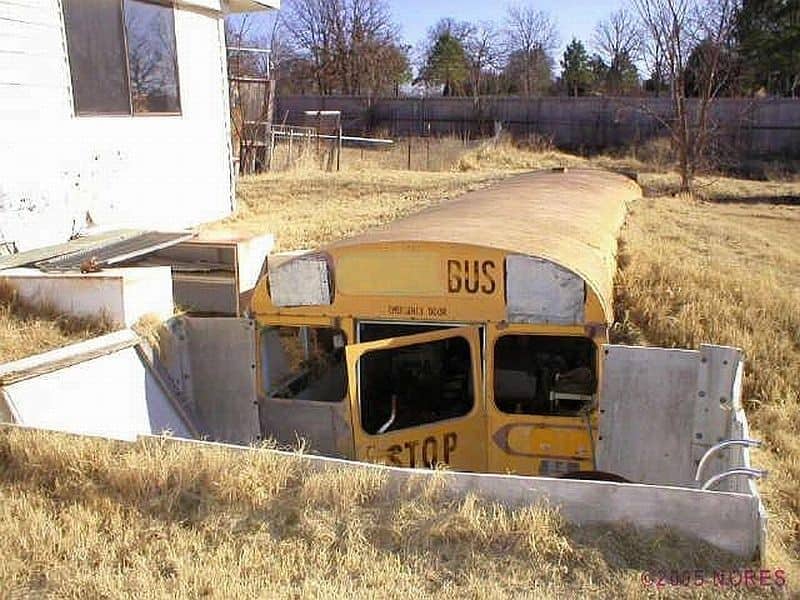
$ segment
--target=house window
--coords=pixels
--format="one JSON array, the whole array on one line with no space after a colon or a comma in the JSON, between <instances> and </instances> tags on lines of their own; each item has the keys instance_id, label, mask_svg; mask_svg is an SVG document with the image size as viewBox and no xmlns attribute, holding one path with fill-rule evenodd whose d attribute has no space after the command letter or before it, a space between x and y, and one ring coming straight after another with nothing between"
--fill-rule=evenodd
<instances>
[{"instance_id":1,"label":"house window","mask_svg":"<svg viewBox=\"0 0 800 600\"><path fill-rule=\"evenodd\" d=\"M63 0L64 16L76 115L108 115L171 114L180 113L180 101L173 8L169 5L141 0Z\"/></svg>"}]
</instances>

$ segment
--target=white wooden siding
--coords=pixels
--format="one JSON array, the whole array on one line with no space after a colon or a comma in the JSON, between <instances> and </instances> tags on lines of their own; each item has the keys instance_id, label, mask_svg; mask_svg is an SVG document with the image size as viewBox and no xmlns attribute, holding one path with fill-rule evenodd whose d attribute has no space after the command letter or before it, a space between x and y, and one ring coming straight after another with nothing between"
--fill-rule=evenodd
<instances>
[{"instance_id":1,"label":"white wooden siding","mask_svg":"<svg viewBox=\"0 0 800 600\"><path fill-rule=\"evenodd\" d=\"M59 0L0 0L0 238L16 242L20 250L63 240L86 226L87 213L96 225L148 227L163 229L185 227L227 215L233 206L227 89L222 13L187 5L220 6L212 0L196 0L175 11L182 116L155 116L73 117L71 83Z\"/></svg>"}]
</instances>

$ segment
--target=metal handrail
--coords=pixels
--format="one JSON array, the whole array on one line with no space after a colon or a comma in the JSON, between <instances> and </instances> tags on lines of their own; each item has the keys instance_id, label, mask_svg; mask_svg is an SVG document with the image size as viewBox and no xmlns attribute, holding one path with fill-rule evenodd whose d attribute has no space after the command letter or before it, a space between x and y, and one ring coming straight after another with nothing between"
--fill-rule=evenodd
<instances>
[{"instance_id":1,"label":"metal handrail","mask_svg":"<svg viewBox=\"0 0 800 600\"><path fill-rule=\"evenodd\" d=\"M383 434L387 432L389 428L393 425L395 420L397 416L398 404L397 396L394 393L391 398L391 413L389 419L381 426L377 432L377 434Z\"/></svg>"},{"instance_id":2,"label":"metal handrail","mask_svg":"<svg viewBox=\"0 0 800 600\"><path fill-rule=\"evenodd\" d=\"M703 490L707 490L720 481L729 477L736 475L744 475L750 478L763 478L767 476L768 472L765 470L761 470L739 467L733 468L718 474L712 477L704 483L701 489Z\"/></svg>"},{"instance_id":3,"label":"metal handrail","mask_svg":"<svg viewBox=\"0 0 800 600\"><path fill-rule=\"evenodd\" d=\"M697 466L695 477L695 481L700 482L701 474L704 468L711 456L720 450L729 447L734 446L761 447L763 443L759 440L747 439L733 439L729 440L726 440L715 445L708 449L703 456Z\"/></svg>"}]
</instances>

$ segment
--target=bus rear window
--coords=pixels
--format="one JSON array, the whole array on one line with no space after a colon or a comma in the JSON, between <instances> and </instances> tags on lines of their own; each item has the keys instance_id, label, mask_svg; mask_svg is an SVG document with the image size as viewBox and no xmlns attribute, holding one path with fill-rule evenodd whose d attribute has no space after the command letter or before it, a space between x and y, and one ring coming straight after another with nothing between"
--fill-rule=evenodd
<instances>
[{"instance_id":1,"label":"bus rear window","mask_svg":"<svg viewBox=\"0 0 800 600\"><path fill-rule=\"evenodd\" d=\"M262 383L266 397L288 398L302 400L337 402L342 400L347 392L347 375L344 349L346 342L345 334L341 330L327 327L281 327L265 327L261 333Z\"/></svg>"},{"instance_id":2,"label":"bus rear window","mask_svg":"<svg viewBox=\"0 0 800 600\"><path fill-rule=\"evenodd\" d=\"M496 407L505 413L545 415L576 415L592 406L597 385L596 372L596 352L594 343L588 338L526 335L506 335L496 341L494 351L494 395Z\"/></svg>"}]
</instances>

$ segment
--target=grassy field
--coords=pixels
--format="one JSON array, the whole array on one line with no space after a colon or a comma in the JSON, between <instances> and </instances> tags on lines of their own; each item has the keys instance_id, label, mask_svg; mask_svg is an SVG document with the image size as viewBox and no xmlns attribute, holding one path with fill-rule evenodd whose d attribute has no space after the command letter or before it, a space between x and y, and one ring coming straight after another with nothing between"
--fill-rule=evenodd
<instances>
[{"instance_id":1,"label":"grassy field","mask_svg":"<svg viewBox=\"0 0 800 600\"><path fill-rule=\"evenodd\" d=\"M575 527L544 505L511 510L474 497L450 498L438 482L412 482L398 489L376 472L334 471L314 474L301 460L264 452L241 453L218 449L201 450L169 441L133 445L56 434L0 430L0 530L3 540L0 568L0 596L100 597L193 598L312 597L385 598L628 597L639 597L648 589L642 582L642 572L738 569L741 563L706 545L660 530L644 533L625 528ZM728 595L743 598L744 590L734 589Z\"/></svg>"},{"instance_id":2,"label":"grassy field","mask_svg":"<svg viewBox=\"0 0 800 600\"><path fill-rule=\"evenodd\" d=\"M20 300L12 286L5 281L0 280L0 362L7 362L97 336L111 331L111 324L105 318L85 319L65 316L53 308L45 306L32 306Z\"/></svg>"},{"instance_id":3,"label":"grassy field","mask_svg":"<svg viewBox=\"0 0 800 600\"><path fill-rule=\"evenodd\" d=\"M645 199L633 208L622 238L621 266L617 281L618 338L662 346L695 347L708 342L742 347L746 354L744 396L754 435L766 441L769 449L755 454L755 463L770 470L771 475L761 486L770 515L770 556L772 564L788 564L800 554L800 309L800 205L790 206L765 203L713 203L680 198L658 197Z\"/></svg>"},{"instance_id":4,"label":"grassy field","mask_svg":"<svg viewBox=\"0 0 800 600\"><path fill-rule=\"evenodd\" d=\"M275 458L267 453L236 454L210 449L199 451L172 443L127 445L37 432L0 431L0 536L4 541L0 564L0 596L28 592L66 597L137 595L141 596L440 597L641 597L647 590L641 579L647 571L739 569L748 566L702 544L663 531L641 532L623 528L581 528L566 523L545 505L510 511L475 498L449 499L437 485L391 489L379 476L361 473L310 473L300 460ZM640 170L648 197L634 205L622 236L615 340L692 347L707 342L741 345L747 355L745 395L751 424L768 445L755 461L773 474L761 487L770 515L769 567L784 570L795 594L800 583L796 558L800 552L800 310L800 205L778 204L800 194L798 181L757 182L718 177L704 179L698 198L673 197L678 178L662 165L656 168L630 157L585 159L552 151L534 152L506 145L450 149L438 173L397 170L398 149L384 156L351 156L340 173L324 173L310 166L246 179L239 185L240 213L209 227L276 233L280 249L310 247L390 220L519 171L561 165L589 165ZM667 587L665 596L745 597L766 590Z\"/></svg>"}]
</instances>

